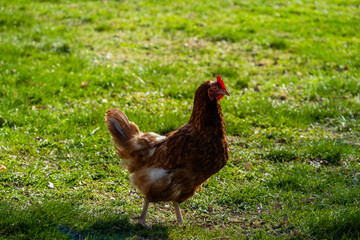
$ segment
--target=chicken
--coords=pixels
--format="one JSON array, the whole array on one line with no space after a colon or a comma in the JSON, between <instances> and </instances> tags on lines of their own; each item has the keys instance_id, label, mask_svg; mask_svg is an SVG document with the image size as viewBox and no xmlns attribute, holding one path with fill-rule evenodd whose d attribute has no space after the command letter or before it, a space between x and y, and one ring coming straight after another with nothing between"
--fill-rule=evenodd
<instances>
[{"instance_id":1,"label":"chicken","mask_svg":"<svg viewBox=\"0 0 360 240\"><path fill-rule=\"evenodd\" d=\"M116 146L118 155L123 160L126 167L131 174L131 183L146 197L141 215L135 218L139 224L147 227L145 220L149 202L173 202L178 224L182 223L182 216L180 211L179 204L193 196L195 192L201 188L203 183L225 166L229 156L225 125L220 104L220 99L229 94L220 76L217 76L217 81L206 81L196 90L192 114L188 123L164 136L150 132L144 133L140 131L136 124L130 122L123 112L115 108L107 110L105 116L107 127Z\"/></svg>"}]
</instances>

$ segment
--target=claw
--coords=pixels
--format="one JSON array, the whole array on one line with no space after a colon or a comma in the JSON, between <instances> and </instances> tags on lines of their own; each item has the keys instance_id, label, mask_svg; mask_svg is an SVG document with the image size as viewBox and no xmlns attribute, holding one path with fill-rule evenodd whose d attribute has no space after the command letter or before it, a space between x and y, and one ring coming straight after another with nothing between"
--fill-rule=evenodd
<instances>
[{"instance_id":1,"label":"claw","mask_svg":"<svg viewBox=\"0 0 360 240\"><path fill-rule=\"evenodd\" d=\"M147 229L149 229L150 231L151 227L146 224L145 219L145 218L141 216L139 216L131 218L137 222L137 224L141 225Z\"/></svg>"},{"instance_id":2,"label":"claw","mask_svg":"<svg viewBox=\"0 0 360 240\"><path fill-rule=\"evenodd\" d=\"M149 201L145 198L143 209L141 215L136 217L133 217L134 221L135 219L137 223L148 229L150 229L152 228L148 226L145 222L146 215L149 203Z\"/></svg>"},{"instance_id":3,"label":"claw","mask_svg":"<svg viewBox=\"0 0 360 240\"><path fill-rule=\"evenodd\" d=\"M177 220L176 225L180 225L184 222L182 221L178 221Z\"/></svg>"}]
</instances>

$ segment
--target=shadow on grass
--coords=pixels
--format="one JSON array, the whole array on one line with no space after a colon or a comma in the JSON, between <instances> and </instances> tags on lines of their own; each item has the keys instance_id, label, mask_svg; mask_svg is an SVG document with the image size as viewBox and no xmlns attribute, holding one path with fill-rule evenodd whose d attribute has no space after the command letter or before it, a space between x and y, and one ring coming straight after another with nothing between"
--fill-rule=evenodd
<instances>
[{"instance_id":1,"label":"shadow on grass","mask_svg":"<svg viewBox=\"0 0 360 240\"><path fill-rule=\"evenodd\" d=\"M158 225L153 225L151 231L131 222L129 216L123 213L117 213L108 208L96 208L68 202L63 203L57 202L47 202L40 204L27 205L25 204L16 204L2 201L0 204L0 235L8 239L72 239L76 240L81 239L132 239L135 237L140 237L148 239L168 239L168 231L166 226Z\"/></svg>"},{"instance_id":2,"label":"shadow on grass","mask_svg":"<svg viewBox=\"0 0 360 240\"><path fill-rule=\"evenodd\" d=\"M167 239L168 237L167 227L159 225L153 225L151 230L145 228L141 226L131 223L127 217L118 217L118 219L110 221L105 221L99 220L94 224L79 230L73 229L71 225L62 225L57 227L58 231L62 233L68 237L68 239L78 240L85 239L132 239L138 237L149 239Z\"/></svg>"}]
</instances>

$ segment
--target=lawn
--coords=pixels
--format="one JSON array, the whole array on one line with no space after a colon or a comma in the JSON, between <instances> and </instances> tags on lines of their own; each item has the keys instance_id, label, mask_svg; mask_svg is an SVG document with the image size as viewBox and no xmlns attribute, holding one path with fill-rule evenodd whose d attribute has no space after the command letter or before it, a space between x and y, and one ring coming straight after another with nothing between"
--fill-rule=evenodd
<instances>
[{"instance_id":1,"label":"lawn","mask_svg":"<svg viewBox=\"0 0 360 240\"><path fill-rule=\"evenodd\" d=\"M360 239L360 2L355 0L285 1L238 0L212 1L134 1L128 0L110 1L45 1L1 0L0 5L0 239L276 239ZM178 227L171 203L150 204L148 216L149 230L135 224L131 218L141 212L143 198L130 184L128 172L121 167L104 121L104 114L108 108L119 108L144 131L152 131L164 134L184 124L190 117L195 90L203 81L215 79L216 75L221 75L231 95L221 101L230 145L230 161L193 198L181 204L185 222Z\"/></svg>"}]
</instances>

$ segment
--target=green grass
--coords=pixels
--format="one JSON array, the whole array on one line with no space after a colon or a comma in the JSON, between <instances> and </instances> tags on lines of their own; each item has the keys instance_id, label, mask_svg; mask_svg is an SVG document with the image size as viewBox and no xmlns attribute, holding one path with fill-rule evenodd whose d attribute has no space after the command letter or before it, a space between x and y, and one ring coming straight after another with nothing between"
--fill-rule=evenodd
<instances>
[{"instance_id":1,"label":"green grass","mask_svg":"<svg viewBox=\"0 0 360 240\"><path fill-rule=\"evenodd\" d=\"M0 1L0 166L0 237L4 239L129 239L136 237L146 239L274 239L359 239L360 159L360 11L359 2L338 0L316 1L118 1L17 1ZM214 79L216 75L221 75L231 95L221 101L230 142L230 160L226 167L213 177L194 198L182 204L185 224L175 226L175 215L170 203L150 205L148 222L152 227L151 231L138 226L130 219L141 212L142 198L130 185L128 172L122 169L104 122L104 113L108 108L119 107L144 131L166 133L179 127L187 121L191 113L194 91L204 80Z\"/></svg>"}]
</instances>

